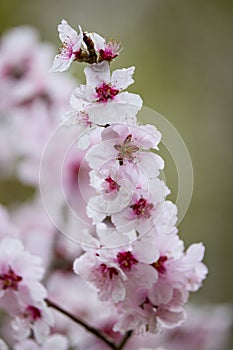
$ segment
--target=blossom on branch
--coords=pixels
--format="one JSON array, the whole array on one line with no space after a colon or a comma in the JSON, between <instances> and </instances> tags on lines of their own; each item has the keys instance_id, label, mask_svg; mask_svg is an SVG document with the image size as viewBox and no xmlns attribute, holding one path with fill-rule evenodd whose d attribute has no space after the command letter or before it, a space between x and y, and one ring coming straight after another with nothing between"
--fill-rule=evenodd
<instances>
[{"instance_id":1,"label":"blossom on branch","mask_svg":"<svg viewBox=\"0 0 233 350\"><path fill-rule=\"evenodd\" d=\"M73 61L84 62L91 64L95 63L99 63L103 61L110 62L119 55L120 49L120 43L112 39L108 43L104 38L98 34L94 32L89 33L87 32L83 32L81 26L79 26L79 34L63 19L58 26L59 37L62 43L59 53L55 56L52 67L50 70L52 72L62 72L68 69Z\"/></svg>"},{"instance_id":2,"label":"blossom on branch","mask_svg":"<svg viewBox=\"0 0 233 350\"><path fill-rule=\"evenodd\" d=\"M71 106L74 114L76 112L77 122L82 123L84 116L89 123L104 125L116 122L127 122L135 124L136 121L135 116L142 106L142 101L139 95L122 91L134 82L132 78L135 68L131 67L126 69L121 69L115 70L110 76L110 66L106 61L99 64L94 64L85 68L84 71L87 83L86 85L81 85L74 90L70 100Z\"/></svg>"}]
</instances>

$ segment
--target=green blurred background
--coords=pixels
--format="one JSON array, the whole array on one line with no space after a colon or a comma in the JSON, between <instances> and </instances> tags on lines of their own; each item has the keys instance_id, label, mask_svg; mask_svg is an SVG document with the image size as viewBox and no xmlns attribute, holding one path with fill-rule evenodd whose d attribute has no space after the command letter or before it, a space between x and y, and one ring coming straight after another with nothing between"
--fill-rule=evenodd
<instances>
[{"instance_id":1,"label":"green blurred background","mask_svg":"<svg viewBox=\"0 0 233 350\"><path fill-rule=\"evenodd\" d=\"M57 25L63 17L74 27L79 23L84 30L93 31L121 40L124 49L119 58L114 64L114 68L136 65L135 82L131 89L141 95L144 101L144 105L158 111L174 125L184 140L189 150L193 163L195 182L192 200L188 212L179 227L181 236L187 243L203 241L207 248L205 261L209 268L209 276L202 289L192 300L210 302L231 302L233 293L232 273L233 249L232 219L233 215L231 202L233 166L232 150L233 142L232 132L233 88L233 47L232 43L233 27L233 1L221 0L117 0L84 1L76 0L1 0L0 24L1 34L10 27L25 24L33 25L40 31L42 39L60 45L57 33ZM176 192L177 180L174 167L170 165L166 150L161 150L168 162L166 174L169 186ZM76 74L83 79L82 69L77 65Z\"/></svg>"}]
</instances>

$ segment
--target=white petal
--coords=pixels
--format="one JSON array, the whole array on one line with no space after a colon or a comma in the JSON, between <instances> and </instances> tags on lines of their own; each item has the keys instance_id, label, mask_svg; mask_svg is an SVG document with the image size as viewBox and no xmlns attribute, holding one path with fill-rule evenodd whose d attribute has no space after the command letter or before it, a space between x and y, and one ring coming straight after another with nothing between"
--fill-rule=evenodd
<instances>
[{"instance_id":1,"label":"white petal","mask_svg":"<svg viewBox=\"0 0 233 350\"><path fill-rule=\"evenodd\" d=\"M112 295L112 301L115 303L117 303L124 300L126 295L126 292L120 279L118 279L115 283L114 290L113 288Z\"/></svg>"},{"instance_id":2,"label":"white petal","mask_svg":"<svg viewBox=\"0 0 233 350\"><path fill-rule=\"evenodd\" d=\"M79 110L84 106L84 102L91 102L95 100L96 99L96 95L95 91L92 87L85 85L81 85L75 89L72 94L70 99L70 103L71 105L74 109Z\"/></svg>"},{"instance_id":3,"label":"white petal","mask_svg":"<svg viewBox=\"0 0 233 350\"><path fill-rule=\"evenodd\" d=\"M67 350L68 348L68 340L63 336L59 334L52 334L47 340L44 346L44 350L54 350L52 349L61 350Z\"/></svg>"},{"instance_id":4,"label":"white petal","mask_svg":"<svg viewBox=\"0 0 233 350\"><path fill-rule=\"evenodd\" d=\"M135 115L137 114L138 110L139 109L137 105L128 103L129 102L115 101L114 100L106 103L99 103L92 106L88 112L90 121L97 124L102 124L104 125L109 123L118 122L126 122L130 124L135 124ZM132 95L134 94L130 94L128 95Z\"/></svg>"},{"instance_id":5,"label":"white petal","mask_svg":"<svg viewBox=\"0 0 233 350\"><path fill-rule=\"evenodd\" d=\"M76 39L78 35L76 31L68 24L66 20L63 19L59 25L58 26L59 38L63 43L68 36L73 42L73 39Z\"/></svg>"},{"instance_id":6,"label":"white petal","mask_svg":"<svg viewBox=\"0 0 233 350\"><path fill-rule=\"evenodd\" d=\"M95 197L91 197L89 201L88 202L86 210L87 214L88 217L92 219L93 224L97 224L98 222L102 222L106 217L106 216L105 212L104 212L99 209L97 211L97 204L98 206L99 199Z\"/></svg>"},{"instance_id":7,"label":"white petal","mask_svg":"<svg viewBox=\"0 0 233 350\"><path fill-rule=\"evenodd\" d=\"M181 307L175 310L163 309L159 310L158 315L158 316L164 327L171 328L179 326L185 319L185 314L186 316L184 309Z\"/></svg>"},{"instance_id":8,"label":"white petal","mask_svg":"<svg viewBox=\"0 0 233 350\"><path fill-rule=\"evenodd\" d=\"M89 33L87 34L93 42L94 43L94 47L97 52L102 49L103 51L105 48L105 39L101 36L98 34L94 32L93 33Z\"/></svg>"},{"instance_id":9,"label":"white petal","mask_svg":"<svg viewBox=\"0 0 233 350\"><path fill-rule=\"evenodd\" d=\"M133 251L137 259L141 262L151 264L155 262L159 259L160 254L154 243L150 236L146 235L143 238L135 242L134 245Z\"/></svg>"},{"instance_id":10,"label":"white petal","mask_svg":"<svg viewBox=\"0 0 233 350\"><path fill-rule=\"evenodd\" d=\"M167 304L172 299L173 293L173 288L171 284L164 282L163 282L159 280L159 282L153 285L153 286L149 292L148 295L151 302L155 305Z\"/></svg>"},{"instance_id":11,"label":"white petal","mask_svg":"<svg viewBox=\"0 0 233 350\"><path fill-rule=\"evenodd\" d=\"M161 134L154 125L146 124L148 125L143 125L143 129L147 131L149 135L148 136L150 135L149 139L150 143L152 142L149 147L149 148L153 148L158 149L157 145L158 145L161 140Z\"/></svg>"},{"instance_id":12,"label":"white petal","mask_svg":"<svg viewBox=\"0 0 233 350\"><path fill-rule=\"evenodd\" d=\"M131 279L132 283L137 287L141 287L147 289L149 289L153 284L157 282L158 278L158 271L151 266L146 264L138 264L134 267L136 268L130 272L132 273Z\"/></svg>"},{"instance_id":13,"label":"white petal","mask_svg":"<svg viewBox=\"0 0 233 350\"><path fill-rule=\"evenodd\" d=\"M73 47L73 52L78 52L81 48L83 41L83 32L81 28L81 26L79 26L80 33L79 34L77 38L76 39L77 41Z\"/></svg>"},{"instance_id":14,"label":"white petal","mask_svg":"<svg viewBox=\"0 0 233 350\"><path fill-rule=\"evenodd\" d=\"M122 103L133 105L137 108L137 111L141 109L143 101L142 101L141 97L137 94L125 92L122 92L116 96L116 101L118 101Z\"/></svg>"},{"instance_id":15,"label":"white petal","mask_svg":"<svg viewBox=\"0 0 233 350\"><path fill-rule=\"evenodd\" d=\"M87 85L94 87L96 87L102 83L103 82L109 83L110 81L110 68L108 62L104 61L102 63L98 64L94 64L85 68L84 71L86 77L86 81Z\"/></svg>"},{"instance_id":16,"label":"white petal","mask_svg":"<svg viewBox=\"0 0 233 350\"><path fill-rule=\"evenodd\" d=\"M203 259L204 255L205 249L204 245L201 243L194 243L196 244L192 244L187 250L186 254L188 259L190 263L199 262Z\"/></svg>"},{"instance_id":17,"label":"white petal","mask_svg":"<svg viewBox=\"0 0 233 350\"><path fill-rule=\"evenodd\" d=\"M112 73L111 82L113 86L120 90L126 89L128 86L134 83L134 81L132 78L132 77L134 73L135 67L131 67L126 69L125 68L116 70Z\"/></svg>"},{"instance_id":18,"label":"white petal","mask_svg":"<svg viewBox=\"0 0 233 350\"><path fill-rule=\"evenodd\" d=\"M68 69L75 58L75 55L72 55L68 60L63 58L62 55L59 54L55 56L52 66L49 71L50 72L62 72L67 70Z\"/></svg>"},{"instance_id":19,"label":"white petal","mask_svg":"<svg viewBox=\"0 0 233 350\"><path fill-rule=\"evenodd\" d=\"M86 160L88 161L89 165L92 169L98 169L106 163L110 161L115 158L117 153L115 149L110 146L113 146L115 141L111 142L111 141L112 140L100 143L95 146L94 145L86 155Z\"/></svg>"},{"instance_id":20,"label":"white petal","mask_svg":"<svg viewBox=\"0 0 233 350\"><path fill-rule=\"evenodd\" d=\"M139 155L140 162L138 165L142 167L148 178L152 178L151 179L156 177L160 174L160 170L164 168L164 162L162 158L156 154L155 154L151 152L141 152L140 157Z\"/></svg>"}]
</instances>

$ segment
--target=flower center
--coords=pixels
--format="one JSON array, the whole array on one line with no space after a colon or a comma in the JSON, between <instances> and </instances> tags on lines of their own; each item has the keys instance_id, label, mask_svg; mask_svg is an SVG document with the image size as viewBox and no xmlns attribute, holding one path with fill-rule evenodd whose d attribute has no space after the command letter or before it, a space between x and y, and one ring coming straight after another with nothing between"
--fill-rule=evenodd
<instances>
[{"instance_id":1,"label":"flower center","mask_svg":"<svg viewBox=\"0 0 233 350\"><path fill-rule=\"evenodd\" d=\"M114 148L119 152L117 156L118 161L119 159L120 165L123 165L123 160L126 159L127 159L132 162L134 159L134 153L138 152L139 151L139 147L132 143L132 134L129 134L125 139L123 143L122 144L114 145Z\"/></svg>"},{"instance_id":2,"label":"flower center","mask_svg":"<svg viewBox=\"0 0 233 350\"><path fill-rule=\"evenodd\" d=\"M130 271L132 266L138 263L138 260L135 258L134 257L130 251L126 251L128 252L119 252L117 255L118 262L120 266L122 269L126 269Z\"/></svg>"},{"instance_id":3,"label":"flower center","mask_svg":"<svg viewBox=\"0 0 233 350\"><path fill-rule=\"evenodd\" d=\"M150 212L153 207L153 205L152 203L148 203L147 200L142 197L135 203L129 207L132 208L134 212L138 217L143 216L146 218L149 218L151 216Z\"/></svg>"},{"instance_id":4,"label":"flower center","mask_svg":"<svg viewBox=\"0 0 233 350\"><path fill-rule=\"evenodd\" d=\"M96 87L96 91L98 98L97 102L106 102L110 99L112 100L119 92L119 90L114 88L115 87L111 87L111 85L104 82L98 87Z\"/></svg>"},{"instance_id":5,"label":"flower center","mask_svg":"<svg viewBox=\"0 0 233 350\"><path fill-rule=\"evenodd\" d=\"M163 256L159 256L161 257L154 263L152 265L158 272L162 274L166 273L166 269L164 265L164 264L168 259L167 257L162 255Z\"/></svg>"},{"instance_id":6,"label":"flower center","mask_svg":"<svg viewBox=\"0 0 233 350\"><path fill-rule=\"evenodd\" d=\"M106 178L105 181L107 184L106 192L109 193L113 192L117 192L119 190L120 186L118 183L109 176L109 177Z\"/></svg>"},{"instance_id":7,"label":"flower center","mask_svg":"<svg viewBox=\"0 0 233 350\"><path fill-rule=\"evenodd\" d=\"M101 271L105 278L106 277L108 276L111 280L113 277L113 275L118 275L118 270L117 272L116 268L107 266L106 264L102 263L100 266Z\"/></svg>"},{"instance_id":8,"label":"flower center","mask_svg":"<svg viewBox=\"0 0 233 350\"><path fill-rule=\"evenodd\" d=\"M67 36L65 40L62 44L62 45L59 50L59 55L65 60L69 60L71 57L73 53L73 43L71 39Z\"/></svg>"},{"instance_id":9,"label":"flower center","mask_svg":"<svg viewBox=\"0 0 233 350\"><path fill-rule=\"evenodd\" d=\"M35 321L41 318L42 317L41 312L37 307L32 306L28 306L25 313L25 317L29 318L31 322L32 321Z\"/></svg>"},{"instance_id":10,"label":"flower center","mask_svg":"<svg viewBox=\"0 0 233 350\"><path fill-rule=\"evenodd\" d=\"M8 272L1 275L0 276L0 281L2 281L2 287L0 287L4 290L8 289L12 289L16 291L18 290L18 284L23 278L15 273L10 266L8 269Z\"/></svg>"},{"instance_id":11,"label":"flower center","mask_svg":"<svg viewBox=\"0 0 233 350\"><path fill-rule=\"evenodd\" d=\"M99 58L99 62L101 62L104 60L110 61L114 59L114 58L118 56L120 49L121 43L112 39L106 44L106 46L104 50L102 49L99 50L100 57Z\"/></svg>"}]
</instances>

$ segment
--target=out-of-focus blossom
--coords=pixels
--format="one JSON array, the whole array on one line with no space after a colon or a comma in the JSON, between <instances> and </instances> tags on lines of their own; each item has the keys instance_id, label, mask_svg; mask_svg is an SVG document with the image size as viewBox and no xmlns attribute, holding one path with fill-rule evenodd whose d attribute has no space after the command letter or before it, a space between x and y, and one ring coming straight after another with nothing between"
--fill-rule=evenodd
<instances>
[{"instance_id":1,"label":"out-of-focus blossom","mask_svg":"<svg viewBox=\"0 0 233 350\"><path fill-rule=\"evenodd\" d=\"M55 334L54 334L47 338L47 339L43 345L39 345L34 341L31 339L24 340L18 343L14 346L14 350L56 350L68 350L69 346L68 345L68 341L63 335Z\"/></svg>"},{"instance_id":2,"label":"out-of-focus blossom","mask_svg":"<svg viewBox=\"0 0 233 350\"><path fill-rule=\"evenodd\" d=\"M38 344L43 344L46 340L50 333L50 328L54 325L54 321L51 309L47 307L46 302L41 301L31 305L26 305L21 308L21 313L15 317L12 323L12 328L14 332L14 337L18 340L22 340L28 338L32 332L35 339Z\"/></svg>"},{"instance_id":3,"label":"out-of-focus blossom","mask_svg":"<svg viewBox=\"0 0 233 350\"><path fill-rule=\"evenodd\" d=\"M36 198L32 201L30 201L19 207L14 209L11 214L11 221L15 226L15 230L17 227L18 236L23 243L26 249L32 254L39 256L43 259L44 268L48 268L49 265L53 256L52 252L53 248L55 233L55 228L50 221L42 205L40 198Z\"/></svg>"},{"instance_id":4,"label":"out-of-focus blossom","mask_svg":"<svg viewBox=\"0 0 233 350\"><path fill-rule=\"evenodd\" d=\"M0 160L1 176L19 176L22 182L38 186L38 173L41 155L46 142L51 133L60 123L60 118L68 107L69 96L73 88L74 83L69 75L57 76L48 72L53 54L53 49L51 45L39 42L38 33L32 28L24 26L7 31L1 38L0 51L0 91L1 95L0 110L1 141L0 144Z\"/></svg>"},{"instance_id":5,"label":"out-of-focus blossom","mask_svg":"<svg viewBox=\"0 0 233 350\"><path fill-rule=\"evenodd\" d=\"M129 341L125 348L127 350L133 350L141 348L157 349L157 347L164 347L169 350L215 350L221 350L227 348L229 341L231 331L233 311L231 305L212 305L198 306L194 304L186 306L187 317L184 323L180 327L168 330L164 330L163 332L154 334L134 335Z\"/></svg>"},{"instance_id":6,"label":"out-of-focus blossom","mask_svg":"<svg viewBox=\"0 0 233 350\"><path fill-rule=\"evenodd\" d=\"M30 305L45 298L46 296L46 291L40 282L43 276L44 272L41 259L39 257L31 255L29 252L25 251L23 245L19 240L8 238L4 238L0 243L0 304L2 308L13 315L17 314L20 309L21 305L27 304Z\"/></svg>"},{"instance_id":7,"label":"out-of-focus blossom","mask_svg":"<svg viewBox=\"0 0 233 350\"><path fill-rule=\"evenodd\" d=\"M8 347L4 341L0 338L0 349L3 350L8 350Z\"/></svg>"},{"instance_id":8,"label":"out-of-focus blossom","mask_svg":"<svg viewBox=\"0 0 233 350\"><path fill-rule=\"evenodd\" d=\"M112 327L117 319L117 311L111 302L102 302L98 299L96 291L83 282L82 280L70 272L61 271L57 270L49 279L47 283L47 287L50 298L60 305L61 305L67 310L72 310L72 313L80 317L84 320L106 333L107 332L111 333L110 336L112 336ZM63 315L55 311L54 313L55 321L54 331L66 335L71 345L76 348L87 349L90 344L94 347L98 340L81 327L69 320ZM104 346L104 342L100 341L100 345ZM115 332L115 336L120 335Z\"/></svg>"}]
</instances>

